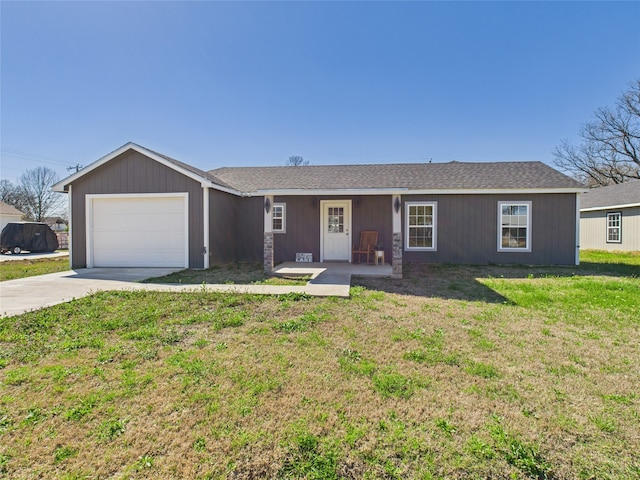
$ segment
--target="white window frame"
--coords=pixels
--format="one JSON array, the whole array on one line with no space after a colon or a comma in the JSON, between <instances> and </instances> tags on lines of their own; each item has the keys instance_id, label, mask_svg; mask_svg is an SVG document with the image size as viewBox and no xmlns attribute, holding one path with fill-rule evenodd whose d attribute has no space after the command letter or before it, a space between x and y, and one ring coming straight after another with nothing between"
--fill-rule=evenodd
<instances>
[{"instance_id":1,"label":"white window frame","mask_svg":"<svg viewBox=\"0 0 640 480\"><path fill-rule=\"evenodd\" d=\"M619 212L607 212L606 217L606 243L622 243L622 212L618 211ZM617 232L617 240L610 240L610 234L611 229ZM617 217L617 226L610 226L610 219L614 218Z\"/></svg>"},{"instance_id":2,"label":"white window frame","mask_svg":"<svg viewBox=\"0 0 640 480\"><path fill-rule=\"evenodd\" d=\"M286 233L286 203L274 203L272 207L272 233ZM282 219L282 227L278 229L275 227L274 223L276 219ZM280 216L276 215L276 210L280 208L282 209L282 215Z\"/></svg>"},{"instance_id":3,"label":"white window frame","mask_svg":"<svg viewBox=\"0 0 640 480\"><path fill-rule=\"evenodd\" d=\"M498 208L497 231L497 250L500 252L531 252L531 229L532 207L532 201L498 201ZM527 214L526 225L518 225L513 228L526 228L526 247L502 247L502 227L503 229L502 210L503 206L527 206Z\"/></svg>"},{"instance_id":4,"label":"white window frame","mask_svg":"<svg viewBox=\"0 0 640 480\"><path fill-rule=\"evenodd\" d=\"M405 249L412 251L437 251L437 202L425 201L413 201L411 202L405 202ZM423 227L431 227L432 231L432 247L418 247L409 245L410 239L409 231L411 227L417 227L410 224L410 208L414 206L427 206L432 208L432 225L426 225Z\"/></svg>"}]
</instances>

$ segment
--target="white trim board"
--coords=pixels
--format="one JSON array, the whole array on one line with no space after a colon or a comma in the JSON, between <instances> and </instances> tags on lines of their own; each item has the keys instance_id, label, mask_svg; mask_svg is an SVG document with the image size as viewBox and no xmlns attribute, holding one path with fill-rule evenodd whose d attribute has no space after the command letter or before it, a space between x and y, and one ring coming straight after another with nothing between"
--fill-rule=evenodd
<instances>
[{"instance_id":1,"label":"white trim board","mask_svg":"<svg viewBox=\"0 0 640 480\"><path fill-rule=\"evenodd\" d=\"M580 212L585 212L605 210L621 209L628 208L640 207L640 203L632 203L630 204L625 204L605 206L597 207L582 208L581 207Z\"/></svg>"}]
</instances>

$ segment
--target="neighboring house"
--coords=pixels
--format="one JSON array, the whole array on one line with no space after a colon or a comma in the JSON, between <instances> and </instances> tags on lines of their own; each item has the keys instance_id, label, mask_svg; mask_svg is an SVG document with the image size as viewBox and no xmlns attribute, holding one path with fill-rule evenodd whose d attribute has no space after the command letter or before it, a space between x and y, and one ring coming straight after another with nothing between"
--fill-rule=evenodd
<instances>
[{"instance_id":1,"label":"neighboring house","mask_svg":"<svg viewBox=\"0 0 640 480\"><path fill-rule=\"evenodd\" d=\"M60 217L48 217L43 221L55 232L63 232L67 230L67 225L64 220Z\"/></svg>"},{"instance_id":2,"label":"neighboring house","mask_svg":"<svg viewBox=\"0 0 640 480\"><path fill-rule=\"evenodd\" d=\"M5 227L7 223L20 222L24 213L10 205L0 201L0 231Z\"/></svg>"},{"instance_id":3,"label":"neighboring house","mask_svg":"<svg viewBox=\"0 0 640 480\"><path fill-rule=\"evenodd\" d=\"M401 275L403 262L486 264L574 264L578 262L578 197L585 187L541 162L403 164L221 168L206 172L130 142L55 185L54 190L70 194L71 263L73 268L107 266L165 266L205 268L212 264L236 261L262 261L267 272L280 262L296 260L296 253L311 253L314 261L351 261L352 243L357 243L361 230L376 230L395 275Z\"/></svg>"},{"instance_id":4,"label":"neighboring house","mask_svg":"<svg viewBox=\"0 0 640 480\"><path fill-rule=\"evenodd\" d=\"M624 183L595 188L591 189L581 197L580 212L580 249L588 249L634 251L640 251L640 180L631 180Z\"/></svg>"}]
</instances>

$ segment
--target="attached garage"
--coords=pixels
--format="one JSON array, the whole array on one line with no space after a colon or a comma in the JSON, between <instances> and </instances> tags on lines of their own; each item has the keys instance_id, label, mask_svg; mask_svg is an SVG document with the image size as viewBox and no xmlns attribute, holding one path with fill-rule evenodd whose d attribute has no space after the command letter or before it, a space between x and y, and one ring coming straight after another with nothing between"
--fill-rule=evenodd
<instances>
[{"instance_id":1,"label":"attached garage","mask_svg":"<svg viewBox=\"0 0 640 480\"><path fill-rule=\"evenodd\" d=\"M185 268L189 267L188 248L188 193L172 193L169 194L86 195L87 231L87 267L180 267Z\"/></svg>"}]
</instances>

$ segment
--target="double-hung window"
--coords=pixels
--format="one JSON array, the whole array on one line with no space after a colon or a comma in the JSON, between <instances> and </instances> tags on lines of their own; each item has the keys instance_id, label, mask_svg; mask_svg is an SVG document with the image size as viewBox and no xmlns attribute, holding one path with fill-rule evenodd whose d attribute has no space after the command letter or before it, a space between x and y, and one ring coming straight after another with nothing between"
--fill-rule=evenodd
<instances>
[{"instance_id":1,"label":"double-hung window","mask_svg":"<svg viewBox=\"0 0 640 480\"><path fill-rule=\"evenodd\" d=\"M498 202L498 251L511 252L527 252L531 251L531 202Z\"/></svg>"},{"instance_id":2,"label":"double-hung window","mask_svg":"<svg viewBox=\"0 0 640 480\"><path fill-rule=\"evenodd\" d=\"M621 212L613 212L611 213L607 213L607 243L621 243Z\"/></svg>"},{"instance_id":3,"label":"double-hung window","mask_svg":"<svg viewBox=\"0 0 640 480\"><path fill-rule=\"evenodd\" d=\"M272 222L272 231L275 233L286 233L286 203L273 203Z\"/></svg>"},{"instance_id":4,"label":"double-hung window","mask_svg":"<svg viewBox=\"0 0 640 480\"><path fill-rule=\"evenodd\" d=\"M406 217L405 226L406 250L437 250L437 202L406 202Z\"/></svg>"}]
</instances>

